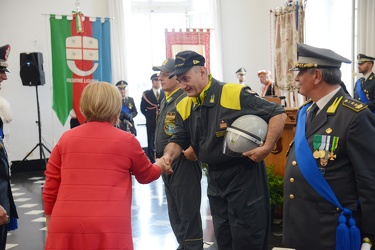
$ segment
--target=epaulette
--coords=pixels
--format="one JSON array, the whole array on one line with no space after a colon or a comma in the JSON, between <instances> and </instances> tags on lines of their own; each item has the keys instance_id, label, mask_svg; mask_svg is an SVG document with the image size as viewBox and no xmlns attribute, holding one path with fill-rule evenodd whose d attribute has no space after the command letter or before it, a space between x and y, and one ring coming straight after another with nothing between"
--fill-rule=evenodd
<instances>
[{"instance_id":1,"label":"epaulette","mask_svg":"<svg viewBox=\"0 0 375 250\"><path fill-rule=\"evenodd\" d=\"M328 107L327 112L328 115L333 115L335 114L338 107L343 98L343 96L339 96L341 97L336 97L333 103Z\"/></svg>"},{"instance_id":2,"label":"epaulette","mask_svg":"<svg viewBox=\"0 0 375 250\"><path fill-rule=\"evenodd\" d=\"M347 99L342 102L342 104L343 106L355 111L355 112L359 112L367 108L367 105L357 100L353 99Z\"/></svg>"}]
</instances>

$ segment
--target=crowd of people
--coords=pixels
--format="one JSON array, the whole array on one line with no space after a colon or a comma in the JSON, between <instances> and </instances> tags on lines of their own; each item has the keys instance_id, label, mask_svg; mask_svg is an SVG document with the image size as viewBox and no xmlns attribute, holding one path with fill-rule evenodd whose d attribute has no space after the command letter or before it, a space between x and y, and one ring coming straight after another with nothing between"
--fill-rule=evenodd
<instances>
[{"instance_id":1,"label":"crowd of people","mask_svg":"<svg viewBox=\"0 0 375 250\"><path fill-rule=\"evenodd\" d=\"M277 96L277 89L269 70L261 70L256 73L262 85L259 95L244 83L247 70L242 67L237 71L238 83L223 82L214 78L205 66L205 57L191 50L178 52L174 58L166 58L161 65L151 67L156 72L150 77L152 88L143 92L140 109L146 120L148 148L145 153L138 140L134 119L138 113L134 99L127 95L128 82L121 80L114 84L99 82L87 84L80 98L80 109L87 122L65 132L52 150L45 172L46 179L42 194L48 234L44 249L133 249L131 226L132 176L139 182L147 184L162 176L167 201L170 224L180 250L202 250L204 241L200 211L202 164L207 167L208 196L218 250L270 249L271 217L270 197L264 160L282 135L287 116L283 105L265 100L264 96ZM340 64L352 62L329 49L297 44L298 59L291 71L296 71L295 81L299 92L307 101L298 108L295 135L288 149L284 180L283 227L283 246L298 249L360 249L361 245L375 243L375 217L371 214L375 209L375 170L370 156L375 154L375 148L370 146L375 139L375 76L372 70L375 58L364 54L357 54L358 71L364 76L357 80L352 97L342 88ZM244 116L257 116L267 124L265 140L257 147L243 150L236 156L226 154L223 148L227 130L235 120ZM2 134L4 118L0 116L0 248L4 250L11 219L18 217L10 187L9 164ZM7 59L10 49L10 45L0 46L0 83L7 79ZM241 136L248 138L245 131Z\"/></svg>"}]
</instances>

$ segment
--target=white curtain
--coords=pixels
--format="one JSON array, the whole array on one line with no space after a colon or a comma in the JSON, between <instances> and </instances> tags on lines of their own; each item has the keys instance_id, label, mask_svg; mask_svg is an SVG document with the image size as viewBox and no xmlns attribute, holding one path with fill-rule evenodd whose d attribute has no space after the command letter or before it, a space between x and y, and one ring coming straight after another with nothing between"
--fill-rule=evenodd
<instances>
[{"instance_id":1,"label":"white curtain","mask_svg":"<svg viewBox=\"0 0 375 250\"><path fill-rule=\"evenodd\" d=\"M130 23L128 19L129 19L131 11L131 1L115 0L111 0L109 3L110 16L113 17L112 22L111 40L112 54L112 73L113 85L119 80L123 80L127 79L128 71L126 57L126 33L127 27Z\"/></svg>"},{"instance_id":2,"label":"white curtain","mask_svg":"<svg viewBox=\"0 0 375 250\"><path fill-rule=\"evenodd\" d=\"M210 15L212 26L210 42L211 41L210 51L211 49L210 58L211 72L214 78L221 80L223 79L223 72L222 53L221 36L222 38L220 20L221 22L221 15L220 0L210 0L209 5L211 15Z\"/></svg>"},{"instance_id":3,"label":"white curtain","mask_svg":"<svg viewBox=\"0 0 375 250\"><path fill-rule=\"evenodd\" d=\"M374 44L375 38L375 30L374 26L375 20L375 0L358 0L358 5L357 16L358 20L357 24L358 24L357 30L358 48L358 53L362 53L375 58L375 48Z\"/></svg>"}]
</instances>

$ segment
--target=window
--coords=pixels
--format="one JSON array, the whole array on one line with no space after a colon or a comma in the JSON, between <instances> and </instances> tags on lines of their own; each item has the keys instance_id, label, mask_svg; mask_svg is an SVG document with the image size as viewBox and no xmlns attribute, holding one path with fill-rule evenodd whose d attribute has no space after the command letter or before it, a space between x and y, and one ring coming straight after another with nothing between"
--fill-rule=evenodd
<instances>
[{"instance_id":1,"label":"window","mask_svg":"<svg viewBox=\"0 0 375 250\"><path fill-rule=\"evenodd\" d=\"M353 11L352 0L315 0L307 4L306 13L306 37L305 42L310 45L330 49L350 60L352 60L352 54L354 31L347 27L352 27L353 17L352 15ZM349 92L352 94L352 83L353 79L352 75L354 62L352 61L352 64L347 64L343 63L341 67L342 75L342 80L345 84Z\"/></svg>"},{"instance_id":2,"label":"window","mask_svg":"<svg viewBox=\"0 0 375 250\"><path fill-rule=\"evenodd\" d=\"M166 59L165 34L165 29L196 28L210 28L208 24L210 19L208 13L208 3L211 1L201 1L197 0L189 1L190 4L183 0L167 0L163 1L145 0L132 0L131 9L131 23L129 32L126 34L127 52L128 69L129 75L126 77L129 84L129 96L133 97L138 110L140 108L140 104L143 91L150 89L152 88L150 77L154 72L151 67L160 65ZM145 124L145 117L140 113L135 119L136 124ZM199 12L194 10L199 8Z\"/></svg>"}]
</instances>

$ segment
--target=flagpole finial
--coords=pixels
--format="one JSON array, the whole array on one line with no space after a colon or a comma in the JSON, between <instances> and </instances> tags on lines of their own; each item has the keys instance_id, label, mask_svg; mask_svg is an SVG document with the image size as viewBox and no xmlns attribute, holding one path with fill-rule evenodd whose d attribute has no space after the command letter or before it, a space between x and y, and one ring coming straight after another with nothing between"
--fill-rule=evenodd
<instances>
[{"instance_id":1,"label":"flagpole finial","mask_svg":"<svg viewBox=\"0 0 375 250\"><path fill-rule=\"evenodd\" d=\"M80 11L80 0L76 0L75 2L77 13L81 12Z\"/></svg>"}]
</instances>

